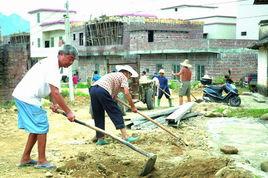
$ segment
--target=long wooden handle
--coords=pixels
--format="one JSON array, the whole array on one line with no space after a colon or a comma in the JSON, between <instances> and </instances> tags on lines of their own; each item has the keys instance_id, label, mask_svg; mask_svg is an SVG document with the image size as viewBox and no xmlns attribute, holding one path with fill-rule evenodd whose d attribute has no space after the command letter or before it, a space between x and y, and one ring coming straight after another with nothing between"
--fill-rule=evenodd
<instances>
[{"instance_id":1,"label":"long wooden handle","mask_svg":"<svg viewBox=\"0 0 268 178\"><path fill-rule=\"evenodd\" d=\"M102 133L111 137L123 144L129 147L135 151L136 151L145 156L150 158L154 156L154 154L152 153L145 152L145 151L135 146L121 138L109 133L104 130L92 125L86 123L82 121L75 119L74 122L79 124L82 125L83 125L89 128ZM66 116L66 113L64 111L58 110L57 112L62 115Z\"/></svg>"},{"instance_id":2,"label":"long wooden handle","mask_svg":"<svg viewBox=\"0 0 268 178\"><path fill-rule=\"evenodd\" d=\"M172 96L169 94L164 90L159 87L160 90L170 97Z\"/></svg>"},{"instance_id":3,"label":"long wooden handle","mask_svg":"<svg viewBox=\"0 0 268 178\"><path fill-rule=\"evenodd\" d=\"M164 127L164 126L148 116L147 116L144 114L138 111L137 112L137 113L144 117L148 120L152 122L164 130L170 134L174 137L180 140L182 140L170 131ZM129 108L131 108L130 106L121 100L117 98L116 100L122 104Z\"/></svg>"}]
</instances>

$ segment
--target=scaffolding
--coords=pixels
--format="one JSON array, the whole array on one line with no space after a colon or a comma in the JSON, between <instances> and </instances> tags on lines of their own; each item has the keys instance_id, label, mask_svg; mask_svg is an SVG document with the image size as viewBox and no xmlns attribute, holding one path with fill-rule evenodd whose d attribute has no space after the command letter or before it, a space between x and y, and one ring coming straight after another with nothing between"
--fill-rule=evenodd
<instances>
[{"instance_id":1,"label":"scaffolding","mask_svg":"<svg viewBox=\"0 0 268 178\"><path fill-rule=\"evenodd\" d=\"M111 21L113 22L105 21L95 21L94 23L86 24L86 46L98 46L117 45L122 45L123 43L123 23L121 22Z\"/></svg>"}]
</instances>

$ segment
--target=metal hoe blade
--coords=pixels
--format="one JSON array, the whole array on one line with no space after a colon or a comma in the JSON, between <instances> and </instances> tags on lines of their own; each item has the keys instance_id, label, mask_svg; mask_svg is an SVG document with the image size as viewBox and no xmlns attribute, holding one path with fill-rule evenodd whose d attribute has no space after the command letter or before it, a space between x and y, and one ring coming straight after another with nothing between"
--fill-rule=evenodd
<instances>
[{"instance_id":1,"label":"metal hoe blade","mask_svg":"<svg viewBox=\"0 0 268 178\"><path fill-rule=\"evenodd\" d=\"M144 166L144 167L141 173L140 172L140 176L145 176L151 172L154 168L155 163L157 158L157 155L152 154L150 158L149 156L149 158Z\"/></svg>"},{"instance_id":2,"label":"metal hoe blade","mask_svg":"<svg viewBox=\"0 0 268 178\"><path fill-rule=\"evenodd\" d=\"M151 172L154 168L154 167L157 157L158 156L152 153L145 152L145 151L136 146L135 146L119 137L116 136L110 133L106 132L106 131L94 126L86 123L82 121L75 119L74 122L87 127L96 131L98 131L113 138L123 144L127 146L137 152L149 158L146 163L141 173L140 174L141 176L145 176ZM66 116L66 112L65 114L64 112L59 110L58 113L63 115Z\"/></svg>"}]
</instances>

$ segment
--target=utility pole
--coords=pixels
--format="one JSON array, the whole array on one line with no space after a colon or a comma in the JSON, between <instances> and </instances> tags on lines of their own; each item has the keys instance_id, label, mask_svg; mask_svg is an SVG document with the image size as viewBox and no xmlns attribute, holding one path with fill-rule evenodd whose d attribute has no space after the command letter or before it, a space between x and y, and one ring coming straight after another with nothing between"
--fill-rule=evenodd
<instances>
[{"instance_id":1,"label":"utility pole","mask_svg":"<svg viewBox=\"0 0 268 178\"><path fill-rule=\"evenodd\" d=\"M65 23L65 44L70 44L70 26L69 9L69 4L68 0L66 0L65 9L66 7ZM68 71L69 85L69 95L70 101L74 101L74 91L72 77L72 65L68 67Z\"/></svg>"},{"instance_id":2,"label":"utility pole","mask_svg":"<svg viewBox=\"0 0 268 178\"><path fill-rule=\"evenodd\" d=\"M2 30L0 25L0 44L2 44Z\"/></svg>"}]
</instances>

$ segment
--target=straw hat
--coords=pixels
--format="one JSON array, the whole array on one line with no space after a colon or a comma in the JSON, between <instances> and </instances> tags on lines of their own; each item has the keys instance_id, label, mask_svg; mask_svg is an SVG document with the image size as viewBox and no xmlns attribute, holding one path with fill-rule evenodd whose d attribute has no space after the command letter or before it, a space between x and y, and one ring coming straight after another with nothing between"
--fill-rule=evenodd
<instances>
[{"instance_id":1,"label":"straw hat","mask_svg":"<svg viewBox=\"0 0 268 178\"><path fill-rule=\"evenodd\" d=\"M181 63L179 64L181 65L189 68L193 66L190 64L188 59L186 59Z\"/></svg>"},{"instance_id":2,"label":"straw hat","mask_svg":"<svg viewBox=\"0 0 268 178\"><path fill-rule=\"evenodd\" d=\"M131 73L131 77L133 77L134 78L140 76L138 74L131 66L127 65L116 65L115 67L117 71L119 71L123 70L127 71Z\"/></svg>"},{"instance_id":3,"label":"straw hat","mask_svg":"<svg viewBox=\"0 0 268 178\"><path fill-rule=\"evenodd\" d=\"M164 74L165 73L164 69L160 69L159 72L159 73L163 73Z\"/></svg>"}]
</instances>

